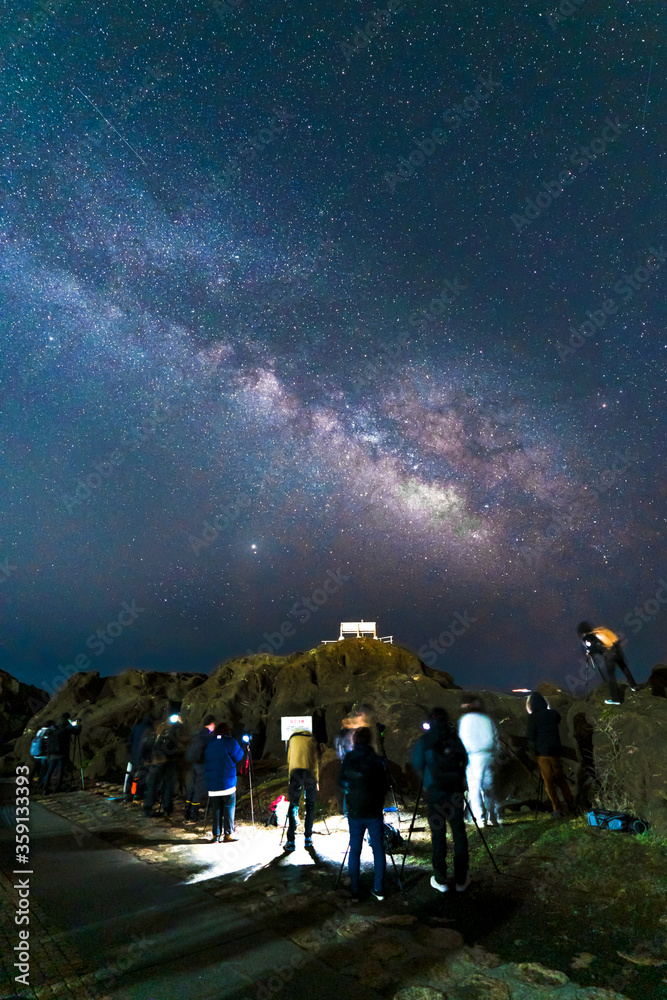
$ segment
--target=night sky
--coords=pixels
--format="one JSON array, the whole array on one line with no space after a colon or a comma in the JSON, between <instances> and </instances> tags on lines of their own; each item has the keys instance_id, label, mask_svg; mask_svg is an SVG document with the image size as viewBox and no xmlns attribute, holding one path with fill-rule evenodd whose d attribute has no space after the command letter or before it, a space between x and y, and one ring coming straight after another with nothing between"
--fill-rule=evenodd
<instances>
[{"instance_id":1,"label":"night sky","mask_svg":"<svg viewBox=\"0 0 667 1000\"><path fill-rule=\"evenodd\" d=\"M2 501L0 544L1 666L21 679L48 687L69 663L111 674L125 667L206 671L225 658L262 647L288 653L337 636L339 621L366 618L466 686L515 687L578 672L576 624L583 617L626 634L629 665L640 681L666 655L665 480L664 301L667 278L665 19L660 5L586 0L513 4L387 2L283 3L247 0L168 4L58 0L22 9L4 0L0 65L2 176L0 226Z\"/></svg>"}]
</instances>

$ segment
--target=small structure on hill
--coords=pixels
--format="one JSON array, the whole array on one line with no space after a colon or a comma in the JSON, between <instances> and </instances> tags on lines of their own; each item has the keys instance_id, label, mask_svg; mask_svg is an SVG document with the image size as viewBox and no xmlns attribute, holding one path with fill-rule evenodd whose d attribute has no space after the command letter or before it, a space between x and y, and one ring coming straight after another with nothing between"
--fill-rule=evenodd
<instances>
[{"instance_id":1,"label":"small structure on hill","mask_svg":"<svg viewBox=\"0 0 667 1000\"><path fill-rule=\"evenodd\" d=\"M337 640L323 640L324 643L330 643L352 638L372 638L384 642L393 644L393 636L378 637L377 632L377 623L362 620L351 622L340 622L340 633Z\"/></svg>"}]
</instances>

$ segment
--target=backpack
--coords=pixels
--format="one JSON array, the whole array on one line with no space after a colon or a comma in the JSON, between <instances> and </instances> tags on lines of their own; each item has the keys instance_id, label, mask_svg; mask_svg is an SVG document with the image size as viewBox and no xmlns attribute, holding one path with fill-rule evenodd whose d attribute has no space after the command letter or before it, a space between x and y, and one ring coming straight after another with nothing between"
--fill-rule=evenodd
<instances>
[{"instance_id":1,"label":"backpack","mask_svg":"<svg viewBox=\"0 0 667 1000\"><path fill-rule=\"evenodd\" d=\"M467 766L467 754L463 745L456 734L452 731L451 735L444 735L439 737L436 742L429 746L425 751L426 764L429 770L434 788L455 791L462 790Z\"/></svg>"},{"instance_id":2,"label":"backpack","mask_svg":"<svg viewBox=\"0 0 667 1000\"><path fill-rule=\"evenodd\" d=\"M383 843L385 851L390 853L394 853L403 849L405 845L404 839L397 828L392 825L385 822L383 825Z\"/></svg>"},{"instance_id":3,"label":"backpack","mask_svg":"<svg viewBox=\"0 0 667 1000\"><path fill-rule=\"evenodd\" d=\"M50 727L42 727L37 732L30 745L30 755L33 757L42 757L46 755L47 740L46 737L50 730Z\"/></svg>"},{"instance_id":4,"label":"backpack","mask_svg":"<svg viewBox=\"0 0 667 1000\"><path fill-rule=\"evenodd\" d=\"M648 828L648 824L641 820L629 814L621 812L615 812L603 809L593 809L587 813L588 825L592 827L635 834L642 834L646 832Z\"/></svg>"}]
</instances>

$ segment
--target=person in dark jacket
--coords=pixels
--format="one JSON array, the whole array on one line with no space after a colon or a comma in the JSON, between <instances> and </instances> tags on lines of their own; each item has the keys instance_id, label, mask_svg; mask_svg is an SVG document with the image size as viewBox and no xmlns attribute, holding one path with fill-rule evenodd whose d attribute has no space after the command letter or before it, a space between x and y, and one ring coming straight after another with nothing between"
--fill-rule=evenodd
<instances>
[{"instance_id":1,"label":"person in dark jacket","mask_svg":"<svg viewBox=\"0 0 667 1000\"><path fill-rule=\"evenodd\" d=\"M186 820L198 820L202 800L205 790L205 751L208 744L214 737L216 723L214 715L208 715L204 718L202 727L192 738L185 755L185 760L190 766L186 783L186 798L184 816Z\"/></svg>"},{"instance_id":2,"label":"person in dark jacket","mask_svg":"<svg viewBox=\"0 0 667 1000\"><path fill-rule=\"evenodd\" d=\"M70 743L74 728L70 722L68 714L64 713L55 727L49 731L46 743L47 766L39 785L43 790L44 795L49 795L49 787L52 777L56 774L56 782L55 793L61 792L63 780L70 761L69 755Z\"/></svg>"},{"instance_id":3,"label":"person in dark jacket","mask_svg":"<svg viewBox=\"0 0 667 1000\"><path fill-rule=\"evenodd\" d=\"M616 680L616 669L619 668L625 676L633 693L638 690L637 684L628 666L621 644L620 638L610 629L604 626L593 627L588 621L581 621L577 627L577 632L582 642L585 652L591 659L603 678L608 683L610 695L605 704L621 705L621 701L619 689Z\"/></svg>"},{"instance_id":4,"label":"person in dark jacket","mask_svg":"<svg viewBox=\"0 0 667 1000\"><path fill-rule=\"evenodd\" d=\"M373 894L378 901L384 899L385 853L383 839L383 812L385 796L389 788L389 778L384 760L372 748L372 734L369 728L361 727L354 732L354 748L345 755L341 767L339 781L345 795L345 809L348 819L350 839L348 869L352 902L359 902L360 858L364 834L367 829L374 858L374 883Z\"/></svg>"},{"instance_id":5,"label":"person in dark jacket","mask_svg":"<svg viewBox=\"0 0 667 1000\"><path fill-rule=\"evenodd\" d=\"M560 714L551 708L545 698L538 692L534 692L527 698L526 707L529 717L527 725L527 738L536 755L537 762L546 792L552 805L552 817L559 818L566 812L574 812L574 800L564 773L561 759L562 747L559 734ZM559 789L566 804L561 808L558 794Z\"/></svg>"},{"instance_id":6,"label":"person in dark jacket","mask_svg":"<svg viewBox=\"0 0 667 1000\"><path fill-rule=\"evenodd\" d=\"M179 714L173 713L166 722L156 728L154 742L150 736L150 729L144 735L144 743L148 760L148 766L143 803L145 816L151 816L156 799L161 795L161 804L164 815L169 818L173 811L173 801L178 773L183 760L188 740L188 735Z\"/></svg>"},{"instance_id":7,"label":"person in dark jacket","mask_svg":"<svg viewBox=\"0 0 667 1000\"><path fill-rule=\"evenodd\" d=\"M453 840L455 885L458 892L466 891L471 881L468 876L469 854L464 815L466 806L464 797L466 768L468 764L468 755L444 709L436 708L431 712L427 725L429 727L413 748L412 762L415 769L422 777L428 820L432 838L432 860L434 872L430 883L432 887L441 892L448 892L447 877L447 856L446 823L450 825Z\"/></svg>"},{"instance_id":8,"label":"person in dark jacket","mask_svg":"<svg viewBox=\"0 0 667 1000\"><path fill-rule=\"evenodd\" d=\"M151 714L146 713L141 720L132 726L127 741L128 754L129 758L125 784L125 794L127 802L133 802L134 794L131 789L133 784L136 780L139 769L147 763L146 752L147 745L146 734L154 725Z\"/></svg>"},{"instance_id":9,"label":"person in dark jacket","mask_svg":"<svg viewBox=\"0 0 667 1000\"><path fill-rule=\"evenodd\" d=\"M243 758L244 752L240 745L231 735L227 724L221 722L215 729L214 736L205 746L205 783L212 812L212 829L214 841L227 843L237 840L233 836L235 828L235 805L236 801L237 765Z\"/></svg>"}]
</instances>

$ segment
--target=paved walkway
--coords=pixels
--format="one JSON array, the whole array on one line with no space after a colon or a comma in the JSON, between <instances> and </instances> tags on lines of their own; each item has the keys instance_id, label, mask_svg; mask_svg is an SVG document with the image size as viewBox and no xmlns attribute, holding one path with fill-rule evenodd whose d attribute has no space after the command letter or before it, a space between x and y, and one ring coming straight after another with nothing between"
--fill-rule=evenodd
<instances>
[{"instance_id":1,"label":"paved walkway","mask_svg":"<svg viewBox=\"0 0 667 1000\"><path fill-rule=\"evenodd\" d=\"M31 989L17 987L5 970L2 981L3 994L31 997L64 996L110 1000L261 1000L265 997L307 1000L333 1000L379 997L372 989L362 989L320 960L315 952L308 953L280 934L279 928L264 925L260 915L251 919L196 885L183 885L156 868L106 843L82 827L49 811L38 801L31 802ZM3 913L13 915L18 899L12 887L13 855L13 823L3 826L0 837ZM2 951L5 962L18 940L17 929L3 917ZM5 821L12 815L5 807Z\"/></svg>"}]
</instances>

